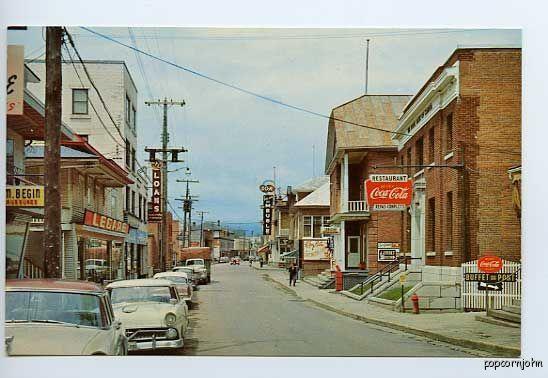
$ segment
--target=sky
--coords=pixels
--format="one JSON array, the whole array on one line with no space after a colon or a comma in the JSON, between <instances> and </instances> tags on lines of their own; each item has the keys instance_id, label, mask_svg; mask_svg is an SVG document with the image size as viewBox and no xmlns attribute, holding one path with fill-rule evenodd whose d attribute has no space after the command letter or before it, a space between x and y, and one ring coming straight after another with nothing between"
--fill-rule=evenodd
<instances>
[{"instance_id":1,"label":"sky","mask_svg":"<svg viewBox=\"0 0 548 378\"><path fill-rule=\"evenodd\" d=\"M521 45L521 30L484 29L478 30L440 29L287 29L146 28L95 28L91 29L175 64L272 99L329 116L331 109L364 94L366 38L370 39L368 94L415 94L437 67L443 63L457 46ZM136 52L78 27L69 27L77 48L84 59L124 60L139 91L138 108L138 158L144 165L144 146L160 145L161 125L161 110L145 106L145 100L164 98L187 102L184 107L172 107L168 114L170 146L183 146L188 149L184 164L170 166L170 170L188 166L192 173L191 178L201 181L192 185L192 194L200 195L194 209L206 211L205 220L219 220L233 228L260 231L261 197L258 187L265 179L272 179L275 166L278 187L284 192L288 185L295 186L312 177L323 174L328 120L240 92L141 54L144 76L139 68ZM8 31L8 44L25 44L25 58L42 58L45 52L44 29L33 26L26 31ZM184 168L170 174L169 199L173 207L180 207L181 202L173 200L184 195L184 184L174 180L187 178ZM130 31L134 36L135 46L130 36Z\"/></svg>"}]
</instances>

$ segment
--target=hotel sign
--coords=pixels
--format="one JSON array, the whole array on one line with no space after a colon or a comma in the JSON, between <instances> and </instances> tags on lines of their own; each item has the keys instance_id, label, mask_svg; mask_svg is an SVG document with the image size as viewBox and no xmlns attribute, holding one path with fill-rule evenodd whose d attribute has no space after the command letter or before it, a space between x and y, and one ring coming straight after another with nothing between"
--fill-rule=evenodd
<instances>
[{"instance_id":1,"label":"hotel sign","mask_svg":"<svg viewBox=\"0 0 548 378\"><path fill-rule=\"evenodd\" d=\"M19 115L23 114L24 90L24 46L18 45L10 45L9 44L7 54L7 115Z\"/></svg>"},{"instance_id":2,"label":"hotel sign","mask_svg":"<svg viewBox=\"0 0 548 378\"><path fill-rule=\"evenodd\" d=\"M163 212L162 205L162 198L163 180L162 173L163 163L160 161L151 161L152 175L152 187L151 206L149 210L148 219L149 222L156 222L161 221Z\"/></svg>"},{"instance_id":3,"label":"hotel sign","mask_svg":"<svg viewBox=\"0 0 548 378\"><path fill-rule=\"evenodd\" d=\"M20 186L8 185L6 188L6 206L11 207L44 207L44 186Z\"/></svg>"},{"instance_id":4,"label":"hotel sign","mask_svg":"<svg viewBox=\"0 0 548 378\"><path fill-rule=\"evenodd\" d=\"M409 180L407 175L403 174L373 174L365 181L366 195L366 200L369 206L373 210L385 211L392 210L401 211L411 204L412 196L412 180Z\"/></svg>"},{"instance_id":5,"label":"hotel sign","mask_svg":"<svg viewBox=\"0 0 548 378\"><path fill-rule=\"evenodd\" d=\"M264 195L263 198L263 235L271 235L272 215L274 197L273 195Z\"/></svg>"},{"instance_id":6,"label":"hotel sign","mask_svg":"<svg viewBox=\"0 0 548 378\"><path fill-rule=\"evenodd\" d=\"M106 230L127 234L129 233L129 224L101 214L88 210L86 210L84 217L84 225L90 226Z\"/></svg>"}]
</instances>

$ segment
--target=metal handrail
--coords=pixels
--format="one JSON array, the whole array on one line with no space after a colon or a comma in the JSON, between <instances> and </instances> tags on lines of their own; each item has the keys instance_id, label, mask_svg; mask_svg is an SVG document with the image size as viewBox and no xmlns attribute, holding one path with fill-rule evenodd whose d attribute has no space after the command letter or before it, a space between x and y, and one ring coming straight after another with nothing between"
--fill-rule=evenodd
<instances>
[{"instance_id":1,"label":"metal handrail","mask_svg":"<svg viewBox=\"0 0 548 378\"><path fill-rule=\"evenodd\" d=\"M372 276L368 278L364 281L360 283L360 295L363 295L363 287L368 284L370 284L370 293L372 293L377 280L382 281L382 276L388 276L388 282L392 281L391 280L391 274L394 270L394 268L399 268L400 263L403 261L405 265L404 271L408 271L407 270L408 265L407 260L422 259L419 257L401 256L382 268L378 271Z\"/></svg>"}]
</instances>

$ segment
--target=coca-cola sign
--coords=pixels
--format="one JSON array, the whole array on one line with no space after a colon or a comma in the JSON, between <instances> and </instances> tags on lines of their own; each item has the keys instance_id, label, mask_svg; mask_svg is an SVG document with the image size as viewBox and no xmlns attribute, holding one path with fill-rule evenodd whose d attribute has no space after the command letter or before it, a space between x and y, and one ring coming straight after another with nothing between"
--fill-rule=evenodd
<instances>
[{"instance_id":1,"label":"coca-cola sign","mask_svg":"<svg viewBox=\"0 0 548 378\"><path fill-rule=\"evenodd\" d=\"M503 261L500 257L494 256L485 256L478 259L478 268L481 272L488 273L496 273L500 271L502 269L503 265Z\"/></svg>"},{"instance_id":2,"label":"coca-cola sign","mask_svg":"<svg viewBox=\"0 0 548 378\"><path fill-rule=\"evenodd\" d=\"M391 174L385 174L383 175L371 175L369 179L365 181L366 195L366 200L370 208L377 210L401 210L410 205L412 198L412 181L408 179L407 175Z\"/></svg>"}]
</instances>

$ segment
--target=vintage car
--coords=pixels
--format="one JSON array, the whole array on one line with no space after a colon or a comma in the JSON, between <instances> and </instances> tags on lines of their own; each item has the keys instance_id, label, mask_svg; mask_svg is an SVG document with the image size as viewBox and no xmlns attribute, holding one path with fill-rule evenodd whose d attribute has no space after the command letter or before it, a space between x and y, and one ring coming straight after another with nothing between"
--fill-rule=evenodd
<instances>
[{"instance_id":1,"label":"vintage car","mask_svg":"<svg viewBox=\"0 0 548 378\"><path fill-rule=\"evenodd\" d=\"M154 275L153 279L165 279L170 281L175 284L179 294L179 296L185 300L189 309L193 308L192 307L192 303L196 300L194 293L191 280L188 278L188 274L185 272L161 272Z\"/></svg>"},{"instance_id":2,"label":"vintage car","mask_svg":"<svg viewBox=\"0 0 548 378\"><path fill-rule=\"evenodd\" d=\"M195 273L193 268L190 266L177 266L172 269L173 272L185 272L192 283L193 289L196 289L199 281L198 274Z\"/></svg>"},{"instance_id":3,"label":"vintage car","mask_svg":"<svg viewBox=\"0 0 548 378\"><path fill-rule=\"evenodd\" d=\"M189 320L188 308L184 300L179 297L176 286L170 281L163 279L132 279L113 282L106 286L110 295L116 317L122 321L123 327L128 340L129 351L148 350L164 348L177 349L184 347L184 336L188 328Z\"/></svg>"},{"instance_id":4,"label":"vintage car","mask_svg":"<svg viewBox=\"0 0 548 378\"><path fill-rule=\"evenodd\" d=\"M6 280L6 301L5 340L7 355L127 355L128 343L119 320L115 318L109 296L100 286L90 282L47 279Z\"/></svg>"},{"instance_id":5,"label":"vintage car","mask_svg":"<svg viewBox=\"0 0 548 378\"><path fill-rule=\"evenodd\" d=\"M240 258L236 257L234 259L233 257L230 263L230 265L240 265Z\"/></svg>"}]
</instances>

